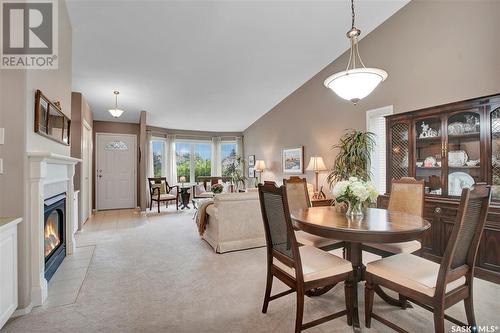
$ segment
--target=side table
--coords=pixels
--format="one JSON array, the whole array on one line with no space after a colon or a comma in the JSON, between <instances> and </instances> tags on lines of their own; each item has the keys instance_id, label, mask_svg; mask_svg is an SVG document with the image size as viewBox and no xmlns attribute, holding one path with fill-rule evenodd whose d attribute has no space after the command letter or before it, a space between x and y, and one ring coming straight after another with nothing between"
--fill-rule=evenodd
<instances>
[{"instance_id":1,"label":"side table","mask_svg":"<svg viewBox=\"0 0 500 333\"><path fill-rule=\"evenodd\" d=\"M180 195L181 199L180 206L181 209L190 209L189 203L190 197L190 187L180 187Z\"/></svg>"}]
</instances>

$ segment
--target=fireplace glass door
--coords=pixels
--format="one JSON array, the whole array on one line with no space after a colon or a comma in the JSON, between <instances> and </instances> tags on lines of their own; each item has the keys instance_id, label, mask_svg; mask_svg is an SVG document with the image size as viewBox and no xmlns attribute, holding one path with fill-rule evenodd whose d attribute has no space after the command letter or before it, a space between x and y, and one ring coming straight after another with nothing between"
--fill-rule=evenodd
<instances>
[{"instance_id":1,"label":"fireplace glass door","mask_svg":"<svg viewBox=\"0 0 500 333\"><path fill-rule=\"evenodd\" d=\"M57 248L61 245L63 232L63 222L62 215L60 210L53 210L48 217L45 224L44 241L44 245L45 258L48 259Z\"/></svg>"}]
</instances>

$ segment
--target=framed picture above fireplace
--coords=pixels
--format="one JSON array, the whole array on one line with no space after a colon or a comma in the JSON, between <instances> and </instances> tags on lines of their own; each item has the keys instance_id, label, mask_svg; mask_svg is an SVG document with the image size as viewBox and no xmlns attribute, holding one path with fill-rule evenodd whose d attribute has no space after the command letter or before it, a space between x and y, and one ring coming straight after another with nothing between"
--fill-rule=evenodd
<instances>
[{"instance_id":1,"label":"framed picture above fireplace","mask_svg":"<svg viewBox=\"0 0 500 333\"><path fill-rule=\"evenodd\" d=\"M52 102L39 90L37 90L35 96L35 111L34 132L65 145L70 145L70 120L62 111L58 102Z\"/></svg>"}]
</instances>

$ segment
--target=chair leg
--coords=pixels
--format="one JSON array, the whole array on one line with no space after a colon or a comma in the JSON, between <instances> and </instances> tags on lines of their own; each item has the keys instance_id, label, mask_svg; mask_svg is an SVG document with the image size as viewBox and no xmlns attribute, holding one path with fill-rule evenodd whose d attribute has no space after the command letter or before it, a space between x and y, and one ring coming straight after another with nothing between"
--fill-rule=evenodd
<instances>
[{"instance_id":1,"label":"chair leg","mask_svg":"<svg viewBox=\"0 0 500 333\"><path fill-rule=\"evenodd\" d=\"M160 212L160 207L161 203L159 200L157 203L157 208L159 214Z\"/></svg>"},{"instance_id":2,"label":"chair leg","mask_svg":"<svg viewBox=\"0 0 500 333\"><path fill-rule=\"evenodd\" d=\"M344 283L345 301L346 305L347 317L347 322L349 326L352 326L352 318L353 298L353 287L352 282L346 280Z\"/></svg>"},{"instance_id":3,"label":"chair leg","mask_svg":"<svg viewBox=\"0 0 500 333\"><path fill-rule=\"evenodd\" d=\"M372 313L373 308L374 292L373 285L370 278L368 278L365 284L365 325L368 329L369 328L371 327L371 323Z\"/></svg>"},{"instance_id":4,"label":"chair leg","mask_svg":"<svg viewBox=\"0 0 500 333\"><path fill-rule=\"evenodd\" d=\"M267 313L268 303L269 305L273 280L273 276L270 272L270 269L268 269L267 277L266 282L266 287L264 301L262 309L262 313Z\"/></svg>"},{"instance_id":5,"label":"chair leg","mask_svg":"<svg viewBox=\"0 0 500 333\"><path fill-rule=\"evenodd\" d=\"M304 292L303 287L299 287L301 288L297 288L296 292L297 296L296 320L295 329L295 333L300 333L302 330L302 326L304 307Z\"/></svg>"},{"instance_id":6,"label":"chair leg","mask_svg":"<svg viewBox=\"0 0 500 333\"><path fill-rule=\"evenodd\" d=\"M473 326L476 325L475 315L474 310L473 300L472 291L468 298L464 299L464 303L466 314L467 319L468 323L469 326Z\"/></svg>"},{"instance_id":7,"label":"chair leg","mask_svg":"<svg viewBox=\"0 0 500 333\"><path fill-rule=\"evenodd\" d=\"M401 309L406 310L407 308L407 298L403 295L399 294L399 300L401 304Z\"/></svg>"},{"instance_id":8,"label":"chair leg","mask_svg":"<svg viewBox=\"0 0 500 333\"><path fill-rule=\"evenodd\" d=\"M444 309L442 305L441 307L437 308L439 307L434 308L434 321L435 333L444 333Z\"/></svg>"},{"instance_id":9,"label":"chair leg","mask_svg":"<svg viewBox=\"0 0 500 333\"><path fill-rule=\"evenodd\" d=\"M178 197L176 197L176 210L179 210L179 206Z\"/></svg>"}]
</instances>

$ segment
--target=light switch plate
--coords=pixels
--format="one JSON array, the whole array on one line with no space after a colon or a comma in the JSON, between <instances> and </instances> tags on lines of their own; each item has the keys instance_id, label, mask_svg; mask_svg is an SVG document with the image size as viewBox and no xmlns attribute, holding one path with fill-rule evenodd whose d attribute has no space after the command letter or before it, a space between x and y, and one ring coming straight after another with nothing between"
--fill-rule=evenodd
<instances>
[{"instance_id":1,"label":"light switch plate","mask_svg":"<svg viewBox=\"0 0 500 333\"><path fill-rule=\"evenodd\" d=\"M4 134L5 130L4 128L0 128L0 144L3 145L4 143Z\"/></svg>"}]
</instances>

